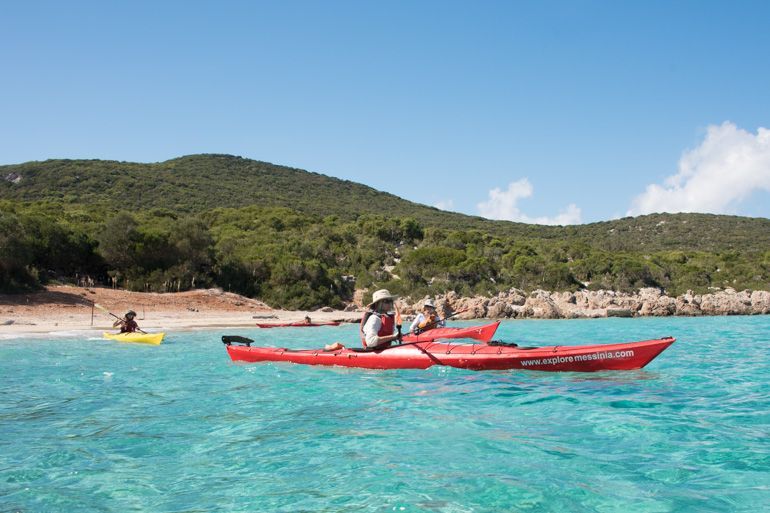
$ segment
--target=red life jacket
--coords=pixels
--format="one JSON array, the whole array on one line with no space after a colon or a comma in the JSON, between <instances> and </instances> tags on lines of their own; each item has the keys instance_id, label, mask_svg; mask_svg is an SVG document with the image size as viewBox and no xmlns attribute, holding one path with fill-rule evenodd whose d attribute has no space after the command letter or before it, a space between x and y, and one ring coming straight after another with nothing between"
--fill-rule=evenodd
<instances>
[{"instance_id":1,"label":"red life jacket","mask_svg":"<svg viewBox=\"0 0 770 513\"><path fill-rule=\"evenodd\" d=\"M125 320L123 324L121 326L121 333L131 333L135 332L138 328L138 324L132 319L130 320Z\"/></svg>"},{"instance_id":2,"label":"red life jacket","mask_svg":"<svg viewBox=\"0 0 770 513\"><path fill-rule=\"evenodd\" d=\"M366 323L371 316L375 315L379 317L381 321L381 326L378 332L378 337L393 335L395 324L395 319L393 315L387 314L380 314L369 309L363 316L360 325L360 335L364 348L368 348L363 331Z\"/></svg>"}]
</instances>

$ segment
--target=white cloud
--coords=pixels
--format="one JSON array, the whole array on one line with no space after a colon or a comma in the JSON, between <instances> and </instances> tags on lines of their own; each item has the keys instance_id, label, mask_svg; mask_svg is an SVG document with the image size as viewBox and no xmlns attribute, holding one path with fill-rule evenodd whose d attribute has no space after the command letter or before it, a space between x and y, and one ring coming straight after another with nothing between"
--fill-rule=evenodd
<instances>
[{"instance_id":1,"label":"white cloud","mask_svg":"<svg viewBox=\"0 0 770 513\"><path fill-rule=\"evenodd\" d=\"M507 190L503 191L499 188L495 188L489 191L489 197L488 201L480 203L477 206L481 216L491 219L498 219L537 224L560 225L577 224L581 222L581 210L574 204L568 205L564 210L554 217L531 217L523 213L517 205L518 200L533 196L533 187L527 178L523 178L515 182L510 183Z\"/></svg>"},{"instance_id":2,"label":"white cloud","mask_svg":"<svg viewBox=\"0 0 770 513\"><path fill-rule=\"evenodd\" d=\"M443 200L439 201L434 204L434 207L439 209L442 210L449 211L453 209L454 205L452 198L447 200Z\"/></svg>"},{"instance_id":3,"label":"white cloud","mask_svg":"<svg viewBox=\"0 0 770 513\"><path fill-rule=\"evenodd\" d=\"M667 178L663 185L649 184L645 191L634 199L628 215L637 215L658 212L688 212L733 213L734 208L754 191L761 190L770 191L770 130L760 127L755 135L739 128L734 123L726 122L721 125L709 126L705 140L697 147L684 153L680 159L678 173Z\"/></svg>"}]
</instances>

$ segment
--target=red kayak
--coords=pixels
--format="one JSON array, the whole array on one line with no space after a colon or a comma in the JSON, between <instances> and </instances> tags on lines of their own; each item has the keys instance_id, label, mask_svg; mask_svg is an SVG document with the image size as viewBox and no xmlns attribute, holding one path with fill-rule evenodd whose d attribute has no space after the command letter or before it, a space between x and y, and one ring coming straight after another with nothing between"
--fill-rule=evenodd
<instances>
[{"instance_id":1,"label":"red kayak","mask_svg":"<svg viewBox=\"0 0 770 513\"><path fill-rule=\"evenodd\" d=\"M260 323L256 323L257 327L262 328L270 328L293 327L308 327L331 326L337 326L341 323L337 322L329 322L307 323L299 321L301 322L283 323L272 323L268 324Z\"/></svg>"},{"instance_id":2,"label":"red kayak","mask_svg":"<svg viewBox=\"0 0 770 513\"><path fill-rule=\"evenodd\" d=\"M310 365L328 365L374 369L426 369L436 364L472 370L492 370L523 369L545 371L567 371L588 372L608 370L629 370L642 368L673 343L676 338L670 337L645 341L598 345L526 347L496 343L492 345L425 342L405 344L377 351L369 351L361 349L345 349L332 351L316 350L295 350L283 348L250 347L252 340L237 336L222 336L227 351L233 361L250 362L279 361ZM232 345L239 343L247 345Z\"/></svg>"},{"instance_id":3,"label":"red kayak","mask_svg":"<svg viewBox=\"0 0 770 513\"><path fill-rule=\"evenodd\" d=\"M469 338L485 342L489 342L494 335L500 323L500 320L490 324L479 326L451 328L434 328L423 332L418 335L412 334L404 335L402 339L404 343L417 342L428 342L443 339Z\"/></svg>"}]
</instances>

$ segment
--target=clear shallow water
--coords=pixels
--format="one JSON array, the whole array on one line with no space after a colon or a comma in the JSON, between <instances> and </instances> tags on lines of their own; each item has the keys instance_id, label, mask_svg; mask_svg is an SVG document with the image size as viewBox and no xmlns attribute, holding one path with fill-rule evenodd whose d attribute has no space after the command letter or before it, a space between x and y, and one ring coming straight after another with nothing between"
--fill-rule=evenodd
<instances>
[{"instance_id":1,"label":"clear shallow water","mask_svg":"<svg viewBox=\"0 0 770 513\"><path fill-rule=\"evenodd\" d=\"M271 330L245 329L171 333L160 347L122 344L79 336L0 341L0 512L133 511L161 512L344 511L469 512L531 511L662 512L767 511L770 507L770 316L685 319L613 319L566 321L513 321L502 324L497 338L526 344L612 342L674 336L680 340L641 371L588 374L517 371L475 372L443 368L420 371L376 371L273 364L232 365L218 337L223 334L244 334L263 344L298 348L354 339L357 327Z\"/></svg>"}]
</instances>

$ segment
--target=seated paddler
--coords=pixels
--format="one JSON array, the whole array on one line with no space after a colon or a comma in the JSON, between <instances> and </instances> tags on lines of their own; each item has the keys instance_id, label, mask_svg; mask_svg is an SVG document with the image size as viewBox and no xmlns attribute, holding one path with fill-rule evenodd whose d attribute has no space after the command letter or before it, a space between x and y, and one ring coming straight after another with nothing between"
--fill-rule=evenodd
<instances>
[{"instance_id":1,"label":"seated paddler","mask_svg":"<svg viewBox=\"0 0 770 513\"><path fill-rule=\"evenodd\" d=\"M125 315L123 319L119 319L113 323L114 328L120 327L120 333L133 333L137 331L141 331L135 319L137 313L130 309Z\"/></svg>"},{"instance_id":2,"label":"seated paddler","mask_svg":"<svg viewBox=\"0 0 770 513\"><path fill-rule=\"evenodd\" d=\"M401 335L396 330L395 316L393 312L394 305L394 301L398 296L392 295L386 288L373 292L372 301L368 306L367 310L362 318L360 332L363 346L368 349L389 347L393 341L400 340Z\"/></svg>"},{"instance_id":3,"label":"seated paddler","mask_svg":"<svg viewBox=\"0 0 770 513\"><path fill-rule=\"evenodd\" d=\"M432 299L428 299L424 302L422 311L415 318L410 328L410 332L417 334L438 327L445 327L445 321L439 317L434 303Z\"/></svg>"}]
</instances>

